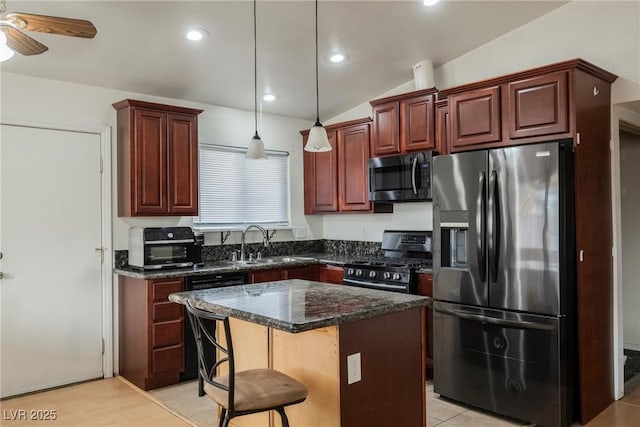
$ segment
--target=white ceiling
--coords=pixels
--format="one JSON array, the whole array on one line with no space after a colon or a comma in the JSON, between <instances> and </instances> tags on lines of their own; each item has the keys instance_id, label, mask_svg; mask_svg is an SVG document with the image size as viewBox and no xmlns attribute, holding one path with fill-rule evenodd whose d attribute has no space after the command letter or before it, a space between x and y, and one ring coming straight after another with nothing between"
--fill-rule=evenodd
<instances>
[{"instance_id":1,"label":"white ceiling","mask_svg":"<svg viewBox=\"0 0 640 427\"><path fill-rule=\"evenodd\" d=\"M91 20L97 28L97 37L91 40L31 32L27 33L49 47L49 51L39 56L23 57L18 54L1 65L2 71L243 109L253 110L253 34L252 1L17 1L7 0L9 12L24 12ZM444 1L430 8L417 1L323 1L319 3L320 100L321 120L332 117L413 78L412 64L430 58L436 66L451 60L566 3L561 1ZM314 5L312 1L261 1L257 5L258 33L258 92L271 91L279 97L274 103L263 103L264 112L311 120L315 118ZM209 37L200 43L189 42L183 35L186 29L194 25L208 29ZM344 63L334 64L328 60L329 53L340 50L348 56Z\"/></svg>"}]
</instances>

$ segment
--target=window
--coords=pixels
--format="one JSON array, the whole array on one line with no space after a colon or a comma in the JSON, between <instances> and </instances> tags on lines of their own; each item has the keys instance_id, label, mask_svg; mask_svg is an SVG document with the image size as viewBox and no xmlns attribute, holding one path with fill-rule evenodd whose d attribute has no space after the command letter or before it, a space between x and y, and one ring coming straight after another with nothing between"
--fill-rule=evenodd
<instances>
[{"instance_id":1,"label":"window","mask_svg":"<svg viewBox=\"0 0 640 427\"><path fill-rule=\"evenodd\" d=\"M219 228L250 224L259 224L265 226L286 226L290 225L289 206L289 156L287 152L267 151L268 159L253 160L244 158L246 149L208 144L199 144L199 187L199 216L194 219L194 225L204 227Z\"/></svg>"}]
</instances>

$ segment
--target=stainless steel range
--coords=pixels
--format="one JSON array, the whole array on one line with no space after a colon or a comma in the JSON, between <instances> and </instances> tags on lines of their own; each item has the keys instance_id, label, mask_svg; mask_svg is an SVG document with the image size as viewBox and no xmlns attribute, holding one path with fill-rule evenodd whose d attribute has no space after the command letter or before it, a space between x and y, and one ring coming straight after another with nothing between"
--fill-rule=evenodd
<instances>
[{"instance_id":1,"label":"stainless steel range","mask_svg":"<svg viewBox=\"0 0 640 427\"><path fill-rule=\"evenodd\" d=\"M431 268L432 264L431 244L432 238L432 231L384 231L382 242L383 257L366 258L360 259L354 262L345 264L343 284L362 287L406 293L417 294L417 277L416 270L420 268Z\"/></svg>"}]
</instances>

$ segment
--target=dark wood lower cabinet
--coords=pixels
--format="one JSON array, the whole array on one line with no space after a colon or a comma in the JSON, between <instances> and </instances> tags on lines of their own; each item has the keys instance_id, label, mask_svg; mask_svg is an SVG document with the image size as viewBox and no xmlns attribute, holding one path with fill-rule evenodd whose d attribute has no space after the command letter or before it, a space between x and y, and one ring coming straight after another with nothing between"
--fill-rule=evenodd
<instances>
[{"instance_id":1,"label":"dark wood lower cabinet","mask_svg":"<svg viewBox=\"0 0 640 427\"><path fill-rule=\"evenodd\" d=\"M285 268L278 268L249 271L249 283L256 283L292 279L297 279L317 281L320 280L320 265L309 265L305 266Z\"/></svg>"},{"instance_id":2,"label":"dark wood lower cabinet","mask_svg":"<svg viewBox=\"0 0 640 427\"><path fill-rule=\"evenodd\" d=\"M334 265L328 265L321 266L320 275L320 281L327 283L338 284L342 284L343 281L344 269L343 267Z\"/></svg>"},{"instance_id":3,"label":"dark wood lower cabinet","mask_svg":"<svg viewBox=\"0 0 640 427\"><path fill-rule=\"evenodd\" d=\"M168 294L183 291L183 278L155 280L145 280L119 276L119 373L138 387L148 390L178 383L180 374L184 369L184 313L181 305L168 301Z\"/></svg>"}]
</instances>

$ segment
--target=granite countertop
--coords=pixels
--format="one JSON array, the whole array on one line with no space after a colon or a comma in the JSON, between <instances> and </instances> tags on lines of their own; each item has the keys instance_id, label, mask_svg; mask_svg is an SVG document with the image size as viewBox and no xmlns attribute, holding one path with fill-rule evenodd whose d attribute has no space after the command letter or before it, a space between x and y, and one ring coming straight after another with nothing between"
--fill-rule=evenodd
<instances>
[{"instance_id":1,"label":"granite countertop","mask_svg":"<svg viewBox=\"0 0 640 427\"><path fill-rule=\"evenodd\" d=\"M427 297L347 286L340 286L305 280L289 280L176 293L169 295L171 301L183 304L188 300L197 308L293 333L341 324L345 322L369 318L431 304L431 298Z\"/></svg>"},{"instance_id":2,"label":"granite countertop","mask_svg":"<svg viewBox=\"0 0 640 427\"><path fill-rule=\"evenodd\" d=\"M256 262L252 264L242 264L224 260L209 262L199 266L162 270L149 270L145 271L129 267L114 268L113 272L117 274L140 279L158 279L201 275L244 271L269 269L276 268L284 268L317 264L328 264L343 265L353 260L353 257L319 253L311 254L269 257Z\"/></svg>"}]
</instances>

